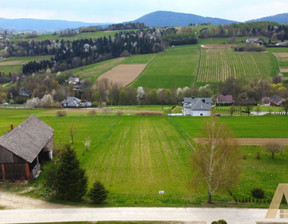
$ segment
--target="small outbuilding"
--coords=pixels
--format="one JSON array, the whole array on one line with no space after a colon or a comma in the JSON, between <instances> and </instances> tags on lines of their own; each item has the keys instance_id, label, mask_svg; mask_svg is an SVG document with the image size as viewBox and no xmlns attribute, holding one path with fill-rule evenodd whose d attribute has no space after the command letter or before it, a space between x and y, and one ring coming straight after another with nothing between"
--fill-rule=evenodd
<instances>
[{"instance_id":1,"label":"small outbuilding","mask_svg":"<svg viewBox=\"0 0 288 224\"><path fill-rule=\"evenodd\" d=\"M32 179L37 178L40 172L40 163L48 160L52 159L52 152L54 145L54 129L36 117L32 115L25 121L15 128L11 124L11 130L2 136L0 138L0 180L28 180Z\"/></svg>"}]
</instances>

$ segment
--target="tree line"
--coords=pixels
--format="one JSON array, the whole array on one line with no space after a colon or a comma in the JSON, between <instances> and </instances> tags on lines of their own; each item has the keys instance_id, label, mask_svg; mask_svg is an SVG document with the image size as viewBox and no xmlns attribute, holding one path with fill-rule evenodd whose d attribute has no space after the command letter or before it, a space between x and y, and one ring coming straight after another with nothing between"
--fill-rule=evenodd
<instances>
[{"instance_id":1,"label":"tree line","mask_svg":"<svg viewBox=\"0 0 288 224\"><path fill-rule=\"evenodd\" d=\"M132 31L120 32L116 34L113 39L109 35L109 38L103 37L95 39L84 39L72 41L66 41L62 40L53 42L49 41L31 42L24 42L15 43L8 47L7 51L10 56L25 56L29 51L29 55L46 55L50 54L55 55L50 61L30 62L22 67L22 72L25 74L30 74L41 70L45 71L49 69L53 72L62 71L94 63L112 58L119 57L126 52L127 55L138 54L156 53L164 50L164 46L161 41L162 33L158 30L144 30L142 31Z\"/></svg>"}]
</instances>

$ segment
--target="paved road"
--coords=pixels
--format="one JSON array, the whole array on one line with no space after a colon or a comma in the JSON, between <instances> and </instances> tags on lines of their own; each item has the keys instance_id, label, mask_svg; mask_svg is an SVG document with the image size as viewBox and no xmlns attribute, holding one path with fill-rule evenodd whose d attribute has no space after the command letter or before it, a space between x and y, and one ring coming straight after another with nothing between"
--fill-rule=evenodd
<instances>
[{"instance_id":1,"label":"paved road","mask_svg":"<svg viewBox=\"0 0 288 224\"><path fill-rule=\"evenodd\" d=\"M179 221L195 223L205 223L209 224L213 221L221 219L225 219L230 224L256 224L256 221L266 221L265 216L267 209L248 209L226 208L66 208L62 209L38 209L0 210L0 223L30 223L53 222L85 221ZM288 219L282 221L286 221L287 224ZM280 219L276 220L280 222Z\"/></svg>"}]
</instances>

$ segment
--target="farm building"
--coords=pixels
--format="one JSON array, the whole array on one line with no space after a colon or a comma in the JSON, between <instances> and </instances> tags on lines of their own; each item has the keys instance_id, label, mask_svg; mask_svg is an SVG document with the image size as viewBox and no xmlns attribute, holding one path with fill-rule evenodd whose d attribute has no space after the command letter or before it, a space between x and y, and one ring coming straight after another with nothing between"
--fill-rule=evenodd
<instances>
[{"instance_id":1,"label":"farm building","mask_svg":"<svg viewBox=\"0 0 288 224\"><path fill-rule=\"evenodd\" d=\"M0 138L0 179L5 180L11 180L24 179L28 180L32 179L37 178L40 172L40 163L44 161L52 159L52 152L54 144L54 139L53 137L54 129L49 126L45 123L36 117L32 115L18 126L14 129L12 124L11 126L11 130L2 136Z\"/></svg>"},{"instance_id":2,"label":"farm building","mask_svg":"<svg viewBox=\"0 0 288 224\"><path fill-rule=\"evenodd\" d=\"M233 102L233 96L231 95L218 95L216 100L216 104L219 105L229 105L233 104L234 100Z\"/></svg>"},{"instance_id":3,"label":"farm building","mask_svg":"<svg viewBox=\"0 0 288 224\"><path fill-rule=\"evenodd\" d=\"M271 97L266 97L262 98L262 104L267 105L275 106L279 106L286 100L279 96L275 95Z\"/></svg>"},{"instance_id":4,"label":"farm building","mask_svg":"<svg viewBox=\"0 0 288 224\"><path fill-rule=\"evenodd\" d=\"M210 98L194 98L196 97L186 98L185 96L183 103L183 112L184 116L209 116L211 115L212 105L212 99Z\"/></svg>"}]
</instances>

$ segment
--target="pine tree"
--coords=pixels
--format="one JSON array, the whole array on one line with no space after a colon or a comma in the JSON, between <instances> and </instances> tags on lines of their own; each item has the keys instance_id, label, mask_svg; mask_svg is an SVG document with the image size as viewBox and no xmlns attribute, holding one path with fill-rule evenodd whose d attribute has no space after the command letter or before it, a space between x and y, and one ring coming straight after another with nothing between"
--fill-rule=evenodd
<instances>
[{"instance_id":1,"label":"pine tree","mask_svg":"<svg viewBox=\"0 0 288 224\"><path fill-rule=\"evenodd\" d=\"M103 202L107 198L109 191L106 190L104 186L100 181L96 181L93 186L89 193L89 196L91 200L92 200L94 204L99 204Z\"/></svg>"},{"instance_id":2,"label":"pine tree","mask_svg":"<svg viewBox=\"0 0 288 224\"><path fill-rule=\"evenodd\" d=\"M60 156L60 162L57 170L56 177L56 182L55 186L56 190L56 196L58 199L70 201L80 201L82 197L87 191L87 178L85 174L85 170L81 169L79 163L78 159L77 159L75 150L71 146L70 144L67 144L62 152Z\"/></svg>"}]
</instances>

